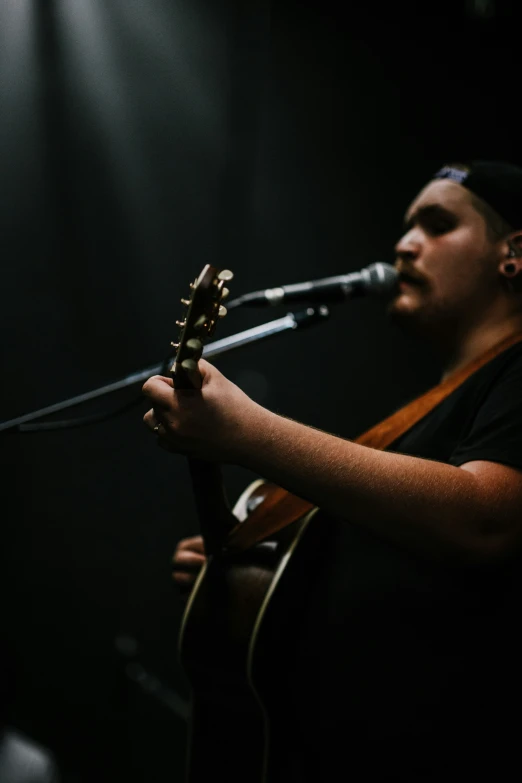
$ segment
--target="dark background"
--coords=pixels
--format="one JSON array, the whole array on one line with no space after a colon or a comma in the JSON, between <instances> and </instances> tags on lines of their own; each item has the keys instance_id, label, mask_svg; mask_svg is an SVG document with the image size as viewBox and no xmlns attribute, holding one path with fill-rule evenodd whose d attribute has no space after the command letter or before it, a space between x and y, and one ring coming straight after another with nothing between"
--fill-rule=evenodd
<instances>
[{"instance_id":1,"label":"dark background","mask_svg":"<svg viewBox=\"0 0 522 783\"><path fill-rule=\"evenodd\" d=\"M19 0L0 6L0 203L2 358L1 417L2 421L103 385L161 360L176 332L180 298L205 262L234 269L233 294L357 269L376 260L392 261L404 211L416 192L443 162L479 157L519 162L520 36L515 4L498 0L454 0L431 5L402 1L385 6L287 0L39 0ZM142 403L107 421L80 428L2 436L2 599L3 676L16 687L8 718L11 724L55 751L66 782L182 780L185 736L184 720L128 676L129 655L184 700L189 694L175 651L182 605L170 581L170 556L178 539L198 529L185 462L158 449L140 420L147 407ZM438 366L425 350L387 324L382 306L369 300L336 307L324 326L263 342L218 360L219 367L258 401L289 416L348 437L356 435L437 379ZM233 311L221 326L220 337L287 312ZM73 411L78 415L115 408L137 398L138 386ZM226 469L230 495L237 495L251 477L244 469Z\"/></svg>"}]
</instances>

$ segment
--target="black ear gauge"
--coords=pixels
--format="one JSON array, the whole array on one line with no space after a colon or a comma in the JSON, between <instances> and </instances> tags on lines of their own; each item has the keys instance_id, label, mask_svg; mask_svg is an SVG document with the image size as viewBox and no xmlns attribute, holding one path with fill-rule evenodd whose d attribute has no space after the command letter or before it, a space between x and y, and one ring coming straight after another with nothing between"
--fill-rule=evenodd
<instances>
[{"instance_id":1,"label":"black ear gauge","mask_svg":"<svg viewBox=\"0 0 522 783\"><path fill-rule=\"evenodd\" d=\"M513 262L506 262L503 266L503 270L505 274L509 276L513 276L516 274L517 268L515 263Z\"/></svg>"}]
</instances>

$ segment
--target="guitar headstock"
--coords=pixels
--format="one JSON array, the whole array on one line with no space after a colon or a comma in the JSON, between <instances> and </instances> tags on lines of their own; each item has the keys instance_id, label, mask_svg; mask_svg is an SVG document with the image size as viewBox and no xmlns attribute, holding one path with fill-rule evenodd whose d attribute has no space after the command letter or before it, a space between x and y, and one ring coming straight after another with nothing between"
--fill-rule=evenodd
<instances>
[{"instance_id":1,"label":"guitar headstock","mask_svg":"<svg viewBox=\"0 0 522 783\"><path fill-rule=\"evenodd\" d=\"M198 369L198 362L202 354L204 342L213 334L220 318L224 317L227 311L222 302L228 294L226 283L233 279L233 274L228 270L221 270L207 264L203 269L197 279L190 286L190 295L188 299L181 299L182 304L187 308L183 319L176 321L181 330L178 343L171 343L176 350L176 357L170 371L174 381L175 388L201 388L201 376Z\"/></svg>"}]
</instances>

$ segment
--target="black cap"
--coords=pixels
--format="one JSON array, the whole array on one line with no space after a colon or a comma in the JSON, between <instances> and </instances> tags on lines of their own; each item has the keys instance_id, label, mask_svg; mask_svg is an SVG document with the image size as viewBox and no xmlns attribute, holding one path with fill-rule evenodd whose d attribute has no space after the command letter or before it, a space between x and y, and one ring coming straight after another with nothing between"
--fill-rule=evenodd
<instances>
[{"instance_id":1,"label":"black cap","mask_svg":"<svg viewBox=\"0 0 522 783\"><path fill-rule=\"evenodd\" d=\"M498 161L474 161L470 164L465 164L469 171L465 171L458 168L458 164L444 166L434 175L434 179L449 179L464 186L492 207L514 230L522 229L522 168L509 163Z\"/></svg>"}]
</instances>

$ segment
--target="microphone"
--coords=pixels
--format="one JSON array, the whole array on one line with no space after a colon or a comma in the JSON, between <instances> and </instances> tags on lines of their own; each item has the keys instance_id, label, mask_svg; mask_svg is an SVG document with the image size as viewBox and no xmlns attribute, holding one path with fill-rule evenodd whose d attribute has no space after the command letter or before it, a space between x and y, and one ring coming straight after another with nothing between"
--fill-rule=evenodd
<instances>
[{"instance_id":1,"label":"microphone","mask_svg":"<svg viewBox=\"0 0 522 783\"><path fill-rule=\"evenodd\" d=\"M396 286L398 278L398 271L390 264L378 262L370 265L357 272L339 275L301 283L297 283L244 294L226 305L228 310L242 305L260 307L279 304L292 301L304 301L339 302L344 300L367 295L383 296L392 294Z\"/></svg>"}]
</instances>

